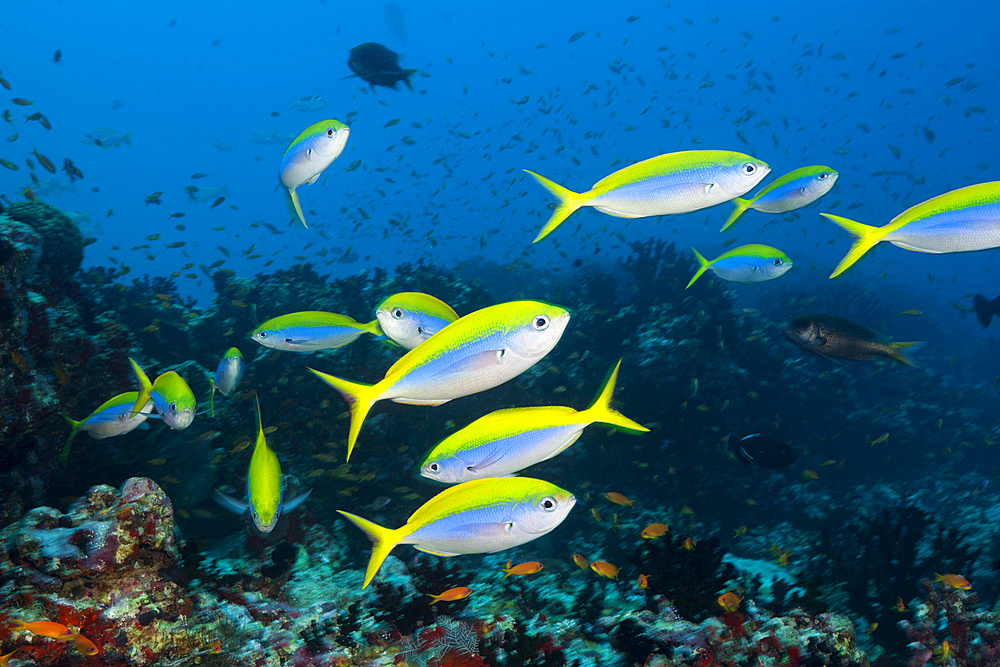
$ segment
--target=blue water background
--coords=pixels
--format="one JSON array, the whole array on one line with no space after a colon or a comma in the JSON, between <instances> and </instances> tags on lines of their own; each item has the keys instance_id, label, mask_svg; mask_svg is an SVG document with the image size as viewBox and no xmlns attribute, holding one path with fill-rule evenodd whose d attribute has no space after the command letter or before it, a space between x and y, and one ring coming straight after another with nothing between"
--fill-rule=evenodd
<instances>
[{"instance_id":1,"label":"blue water background","mask_svg":"<svg viewBox=\"0 0 1000 667\"><path fill-rule=\"evenodd\" d=\"M37 100L36 108L12 106L20 138L0 145L0 156L20 164L21 171L0 170L0 191L16 202L28 181L24 161L33 147L60 165L67 156L86 174L73 193L41 197L65 209L88 213L97 242L87 247L85 265L128 264L136 274L167 275L189 262L206 265L220 258L241 275L309 260L334 276L421 258L449 267L480 257L531 274L569 277L572 260L609 267L631 242L658 235L714 258L727 238L775 245L795 259L795 269L775 284L736 287L749 306L762 291L801 285L821 296L831 283L825 278L851 245L846 233L817 215L826 210L877 226L919 201L971 183L998 180L996 6L992 3L897 2L785 3L679 2L668 3L398 2L405 17L405 41L387 24L383 3L307 2L293 3L7 2L0 17L3 45L0 68L13 87L5 96ZM718 234L730 205L673 218L626 221L588 210L576 213L549 239L532 247L531 241L550 213L551 196L521 171L525 167L581 191L621 166L662 153L700 147L744 151L771 163L774 178L806 164L828 164L842 173L835 189L816 205L789 217L748 212L730 233ZM998 251L944 256L921 255L883 244L841 278L876 290L900 309L922 309L927 315L891 323L896 340L920 339L930 318L955 336L923 352L944 359L959 353L975 358L992 338L948 303L970 304L969 293L1000 294ZM276 179L283 147L250 143L252 134L272 130L291 135L324 118L342 119L356 111L348 148L317 184L299 189L311 228L292 227ZM404 53L403 66L417 69L413 91L369 90L345 65L350 48L370 40ZM133 147L102 149L80 141L99 126L132 133ZM189 202L182 188L189 185L228 187L223 206ZM290 110L287 101L322 94L329 107L313 114ZM182 291L207 300L211 284L195 266L198 280L179 279ZM47 114L53 130L21 120L35 108ZM146 194L164 191L162 207L143 204ZM262 257L251 261L240 254L253 243ZM348 248L359 256L356 262L336 262ZM231 142L232 153L212 147L216 141ZM356 159L365 166L348 174L343 170ZM186 241L183 249L164 249L173 241ZM273 235L263 221L285 232ZM195 171L211 175L192 182Z\"/></svg>"}]
</instances>

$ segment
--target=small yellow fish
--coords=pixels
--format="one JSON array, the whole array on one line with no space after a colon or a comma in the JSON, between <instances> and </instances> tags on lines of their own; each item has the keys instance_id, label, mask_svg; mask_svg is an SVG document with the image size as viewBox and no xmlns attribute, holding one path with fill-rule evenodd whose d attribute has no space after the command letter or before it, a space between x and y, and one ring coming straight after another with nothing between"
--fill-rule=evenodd
<instances>
[{"instance_id":1,"label":"small yellow fish","mask_svg":"<svg viewBox=\"0 0 1000 667\"><path fill-rule=\"evenodd\" d=\"M620 493L614 492L607 492L602 496L609 501L616 504L630 507L634 507L634 501Z\"/></svg>"},{"instance_id":2,"label":"small yellow fish","mask_svg":"<svg viewBox=\"0 0 1000 667\"><path fill-rule=\"evenodd\" d=\"M579 553L575 553L572 557L573 560L576 565L583 570L586 570L589 566L587 559Z\"/></svg>"},{"instance_id":3,"label":"small yellow fish","mask_svg":"<svg viewBox=\"0 0 1000 667\"><path fill-rule=\"evenodd\" d=\"M879 444L884 442L889 439L890 433L886 432L870 442L871 445Z\"/></svg>"},{"instance_id":4,"label":"small yellow fish","mask_svg":"<svg viewBox=\"0 0 1000 667\"><path fill-rule=\"evenodd\" d=\"M611 579L617 579L618 577L619 568L608 562L604 561L594 561L590 563L590 569L600 576Z\"/></svg>"},{"instance_id":5,"label":"small yellow fish","mask_svg":"<svg viewBox=\"0 0 1000 667\"><path fill-rule=\"evenodd\" d=\"M717 602L726 612L734 612L738 610L739 606L743 599L743 597L734 591L730 591L718 597Z\"/></svg>"},{"instance_id":6,"label":"small yellow fish","mask_svg":"<svg viewBox=\"0 0 1000 667\"><path fill-rule=\"evenodd\" d=\"M900 315L907 316L918 316L923 314L923 311L915 309L910 309L912 310L907 310L900 313Z\"/></svg>"},{"instance_id":7,"label":"small yellow fish","mask_svg":"<svg viewBox=\"0 0 1000 667\"><path fill-rule=\"evenodd\" d=\"M641 533L641 537L645 539L656 539L669 532L669 525L664 523L651 523L644 528Z\"/></svg>"},{"instance_id":8,"label":"small yellow fish","mask_svg":"<svg viewBox=\"0 0 1000 667\"><path fill-rule=\"evenodd\" d=\"M158 466L164 465L166 463L166 459L164 458L157 458L149 460L148 459L147 463Z\"/></svg>"},{"instance_id":9,"label":"small yellow fish","mask_svg":"<svg viewBox=\"0 0 1000 667\"><path fill-rule=\"evenodd\" d=\"M649 584L647 576L644 574L640 574L637 580L636 585L639 590L643 590L647 589Z\"/></svg>"},{"instance_id":10,"label":"small yellow fish","mask_svg":"<svg viewBox=\"0 0 1000 667\"><path fill-rule=\"evenodd\" d=\"M942 575L935 572L935 577L934 582L941 582L953 588L964 590L968 590L972 588L971 584L967 579L960 575L952 574L946 574Z\"/></svg>"}]
</instances>

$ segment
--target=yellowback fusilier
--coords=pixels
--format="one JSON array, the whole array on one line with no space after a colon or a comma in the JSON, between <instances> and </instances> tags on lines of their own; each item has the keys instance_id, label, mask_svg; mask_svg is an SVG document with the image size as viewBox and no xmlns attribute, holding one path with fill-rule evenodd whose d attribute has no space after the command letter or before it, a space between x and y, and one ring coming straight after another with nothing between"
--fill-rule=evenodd
<instances>
[{"instance_id":1,"label":"yellowback fusilier","mask_svg":"<svg viewBox=\"0 0 1000 667\"><path fill-rule=\"evenodd\" d=\"M338 391L349 405L351 414L347 456L349 460L365 417L376 402L386 400L415 405L439 405L453 399L487 390L514 378L542 359L559 341L571 316L564 308L537 301L514 301L485 308L460 318L400 358L386 373L383 379L374 385L351 382L311 369L318 377Z\"/></svg>"},{"instance_id":2,"label":"yellowback fusilier","mask_svg":"<svg viewBox=\"0 0 1000 667\"><path fill-rule=\"evenodd\" d=\"M688 213L729 201L746 193L758 184L771 169L766 163L741 153L715 150L695 150L671 153L644 160L615 172L599 181L587 192L576 193L529 170L524 170L559 199L557 209L533 241L537 242L549 234L577 209L588 206L613 216L631 218Z\"/></svg>"}]
</instances>

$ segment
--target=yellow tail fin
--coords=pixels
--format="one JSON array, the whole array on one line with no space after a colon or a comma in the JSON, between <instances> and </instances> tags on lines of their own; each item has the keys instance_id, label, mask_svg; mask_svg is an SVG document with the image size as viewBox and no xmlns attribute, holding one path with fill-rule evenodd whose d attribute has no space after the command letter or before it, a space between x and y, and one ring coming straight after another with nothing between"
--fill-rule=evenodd
<instances>
[{"instance_id":1,"label":"yellow tail fin","mask_svg":"<svg viewBox=\"0 0 1000 667\"><path fill-rule=\"evenodd\" d=\"M83 422L74 420L65 415L62 415L65 420L71 425L72 431L59 457L59 462L65 462L67 459L70 451L71 445L79 429L79 425Z\"/></svg>"},{"instance_id":2,"label":"yellow tail fin","mask_svg":"<svg viewBox=\"0 0 1000 667\"><path fill-rule=\"evenodd\" d=\"M590 417L593 421L611 425L616 428L636 433L650 431L646 427L626 417L612 408L612 399L621 362L620 359L609 376L601 391L585 412L590 413Z\"/></svg>"},{"instance_id":3,"label":"yellow tail fin","mask_svg":"<svg viewBox=\"0 0 1000 667\"><path fill-rule=\"evenodd\" d=\"M733 225L742 214L750 207L751 201L743 198L735 198L732 202L734 206L734 209L720 230L720 232L726 230Z\"/></svg>"},{"instance_id":4,"label":"yellow tail fin","mask_svg":"<svg viewBox=\"0 0 1000 667\"><path fill-rule=\"evenodd\" d=\"M132 409L133 414L139 413L149 400L152 388L152 384L143 370L134 359L129 358L129 360L140 386L139 389L137 399Z\"/></svg>"},{"instance_id":5,"label":"yellow tail fin","mask_svg":"<svg viewBox=\"0 0 1000 667\"><path fill-rule=\"evenodd\" d=\"M306 224L297 193L296 193L294 189L288 191L290 200L292 207L298 218L303 224L304 228L308 229L308 225Z\"/></svg>"},{"instance_id":6,"label":"yellow tail fin","mask_svg":"<svg viewBox=\"0 0 1000 667\"><path fill-rule=\"evenodd\" d=\"M400 537L400 529L394 530L380 526L363 518L338 509L337 512L346 518L363 531L373 543L373 549L366 572L362 589L367 587L393 548L398 544Z\"/></svg>"},{"instance_id":7,"label":"yellow tail fin","mask_svg":"<svg viewBox=\"0 0 1000 667\"><path fill-rule=\"evenodd\" d=\"M381 328L379 323L377 319L362 325L364 331L373 335L377 337L385 335Z\"/></svg>"},{"instance_id":8,"label":"yellow tail fin","mask_svg":"<svg viewBox=\"0 0 1000 667\"><path fill-rule=\"evenodd\" d=\"M210 380L211 389L210 398L210 417L215 417L214 410L214 395L216 390L214 384L214 378Z\"/></svg>"},{"instance_id":9,"label":"yellow tail fin","mask_svg":"<svg viewBox=\"0 0 1000 667\"><path fill-rule=\"evenodd\" d=\"M922 345L922 342L892 342L887 345L886 355L893 359L910 366L916 367L916 364L906 356L901 353L900 350L914 347Z\"/></svg>"},{"instance_id":10,"label":"yellow tail fin","mask_svg":"<svg viewBox=\"0 0 1000 667\"><path fill-rule=\"evenodd\" d=\"M882 240L888 232L883 228L873 227L845 218L821 212L821 215L842 227L857 240L829 277L835 278L851 266L869 250Z\"/></svg>"},{"instance_id":11,"label":"yellow tail fin","mask_svg":"<svg viewBox=\"0 0 1000 667\"><path fill-rule=\"evenodd\" d=\"M687 289L710 267L711 263L698 253L697 249L691 248L699 264L699 268L684 289Z\"/></svg>"},{"instance_id":12,"label":"yellow tail fin","mask_svg":"<svg viewBox=\"0 0 1000 667\"><path fill-rule=\"evenodd\" d=\"M364 420L371 408L380 399L371 392L373 385L360 384L334 377L311 368L308 369L330 386L337 390L348 404L351 417L348 442L347 462L349 460Z\"/></svg>"},{"instance_id":13,"label":"yellow tail fin","mask_svg":"<svg viewBox=\"0 0 1000 667\"><path fill-rule=\"evenodd\" d=\"M549 234L574 212L584 204L584 198L579 194L569 190L558 184L529 170L523 170L532 176L543 186L559 199L559 204L550 218L532 242L536 243Z\"/></svg>"}]
</instances>

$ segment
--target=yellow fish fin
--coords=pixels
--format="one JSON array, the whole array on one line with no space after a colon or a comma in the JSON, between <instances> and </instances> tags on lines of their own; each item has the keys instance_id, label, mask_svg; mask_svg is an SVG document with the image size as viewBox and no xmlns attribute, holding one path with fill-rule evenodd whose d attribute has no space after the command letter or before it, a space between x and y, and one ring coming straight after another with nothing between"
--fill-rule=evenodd
<instances>
[{"instance_id":1,"label":"yellow fish fin","mask_svg":"<svg viewBox=\"0 0 1000 667\"><path fill-rule=\"evenodd\" d=\"M350 411L350 425L348 443L347 462L349 460L364 420L371 408L380 398L372 389L374 385L369 385L347 381L309 368L314 374L330 386L337 390L348 404Z\"/></svg>"},{"instance_id":2,"label":"yellow fish fin","mask_svg":"<svg viewBox=\"0 0 1000 667\"><path fill-rule=\"evenodd\" d=\"M737 220L750 206L752 202L749 200L741 198L734 198L731 203L734 205L734 209L729 216L720 231L725 231L734 224Z\"/></svg>"},{"instance_id":3,"label":"yellow fish fin","mask_svg":"<svg viewBox=\"0 0 1000 667\"><path fill-rule=\"evenodd\" d=\"M685 288L687 289L710 267L711 263L698 253L697 249L691 248L700 266Z\"/></svg>"},{"instance_id":4,"label":"yellow fish fin","mask_svg":"<svg viewBox=\"0 0 1000 667\"><path fill-rule=\"evenodd\" d=\"M393 548L398 544L401 537L401 529L394 530L380 526L363 518L341 510L336 511L346 518L365 533L368 538L373 542L373 549L366 572L362 589L367 587Z\"/></svg>"},{"instance_id":5,"label":"yellow fish fin","mask_svg":"<svg viewBox=\"0 0 1000 667\"><path fill-rule=\"evenodd\" d=\"M364 324L359 323L362 330L375 336L383 336L385 335L381 328L379 323L377 319L372 321Z\"/></svg>"},{"instance_id":6,"label":"yellow fish fin","mask_svg":"<svg viewBox=\"0 0 1000 667\"><path fill-rule=\"evenodd\" d=\"M648 432L649 429L623 415L612 408L612 399L621 362L620 359L609 376L601 391L585 412L588 413L587 417L593 421L611 425L617 428L633 432Z\"/></svg>"},{"instance_id":7,"label":"yellow fish fin","mask_svg":"<svg viewBox=\"0 0 1000 667\"><path fill-rule=\"evenodd\" d=\"M882 240L888 232L885 228L872 227L849 219L821 212L821 215L842 227L857 240L829 277L834 278L842 273L859 259L869 250Z\"/></svg>"},{"instance_id":8,"label":"yellow fish fin","mask_svg":"<svg viewBox=\"0 0 1000 667\"><path fill-rule=\"evenodd\" d=\"M143 370L134 359L129 358L129 360L140 386L139 389L137 399L133 406L132 411L133 414L140 412L149 400L152 388L152 384Z\"/></svg>"},{"instance_id":9,"label":"yellow fish fin","mask_svg":"<svg viewBox=\"0 0 1000 667\"><path fill-rule=\"evenodd\" d=\"M308 225L306 224L299 200L298 196L294 189L288 190L290 204L291 204L290 208L292 209L305 228L308 229Z\"/></svg>"},{"instance_id":10,"label":"yellow fish fin","mask_svg":"<svg viewBox=\"0 0 1000 667\"><path fill-rule=\"evenodd\" d=\"M892 342L887 345L886 354L893 359L910 366L916 366L915 362L900 352L901 350L921 345L923 342Z\"/></svg>"},{"instance_id":11,"label":"yellow fish fin","mask_svg":"<svg viewBox=\"0 0 1000 667\"><path fill-rule=\"evenodd\" d=\"M574 212L580 207L585 205L586 196L574 192L540 175L529 170L524 170L539 182L543 186L559 199L559 205L533 241L535 244L549 234Z\"/></svg>"},{"instance_id":12,"label":"yellow fish fin","mask_svg":"<svg viewBox=\"0 0 1000 667\"><path fill-rule=\"evenodd\" d=\"M72 429L69 437L59 457L59 462L64 462L67 460L70 450L71 444L77 433L82 422L74 420L66 415L62 415L65 420L70 424Z\"/></svg>"}]
</instances>

